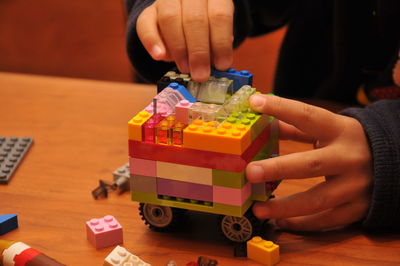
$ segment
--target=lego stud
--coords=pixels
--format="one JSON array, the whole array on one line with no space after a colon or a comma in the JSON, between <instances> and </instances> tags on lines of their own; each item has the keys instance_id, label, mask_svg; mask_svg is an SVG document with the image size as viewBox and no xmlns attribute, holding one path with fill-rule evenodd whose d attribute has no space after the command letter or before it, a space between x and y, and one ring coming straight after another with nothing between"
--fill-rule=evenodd
<instances>
[{"instance_id":1,"label":"lego stud","mask_svg":"<svg viewBox=\"0 0 400 266\"><path fill-rule=\"evenodd\" d=\"M200 126L204 123L203 122L201 119L197 119L193 121L193 124L196 125Z\"/></svg>"},{"instance_id":2,"label":"lego stud","mask_svg":"<svg viewBox=\"0 0 400 266\"><path fill-rule=\"evenodd\" d=\"M99 220L95 218L94 218L90 220L90 224L94 226L99 224Z\"/></svg>"},{"instance_id":3,"label":"lego stud","mask_svg":"<svg viewBox=\"0 0 400 266\"><path fill-rule=\"evenodd\" d=\"M101 225L96 225L94 229L95 229L96 232L100 232L104 230L104 227Z\"/></svg>"},{"instance_id":4,"label":"lego stud","mask_svg":"<svg viewBox=\"0 0 400 266\"><path fill-rule=\"evenodd\" d=\"M245 75L249 75L250 74L249 71L245 70L240 71L240 74Z\"/></svg>"},{"instance_id":5,"label":"lego stud","mask_svg":"<svg viewBox=\"0 0 400 266\"><path fill-rule=\"evenodd\" d=\"M198 127L197 125L192 125L194 124L190 125L189 124L188 129L191 131L195 131L199 128Z\"/></svg>"},{"instance_id":6,"label":"lego stud","mask_svg":"<svg viewBox=\"0 0 400 266\"><path fill-rule=\"evenodd\" d=\"M269 248L273 247L273 242L269 241L264 241L263 245L265 248Z\"/></svg>"},{"instance_id":7,"label":"lego stud","mask_svg":"<svg viewBox=\"0 0 400 266\"><path fill-rule=\"evenodd\" d=\"M175 82L171 83L169 85L170 88L175 89L179 87L179 84Z\"/></svg>"},{"instance_id":8,"label":"lego stud","mask_svg":"<svg viewBox=\"0 0 400 266\"><path fill-rule=\"evenodd\" d=\"M246 118L250 120L251 120L255 119L255 114L254 113L251 113L247 114Z\"/></svg>"},{"instance_id":9,"label":"lego stud","mask_svg":"<svg viewBox=\"0 0 400 266\"><path fill-rule=\"evenodd\" d=\"M235 123L236 122L236 118L234 117L228 117L227 120L227 122L231 123Z\"/></svg>"},{"instance_id":10,"label":"lego stud","mask_svg":"<svg viewBox=\"0 0 400 266\"><path fill-rule=\"evenodd\" d=\"M110 215L108 215L104 217L104 221L108 223L112 222L113 220L114 222L114 217Z\"/></svg>"},{"instance_id":11,"label":"lego stud","mask_svg":"<svg viewBox=\"0 0 400 266\"><path fill-rule=\"evenodd\" d=\"M253 237L251 241L252 241L256 243L260 243L264 240L259 236L254 236L256 237Z\"/></svg>"},{"instance_id":12,"label":"lego stud","mask_svg":"<svg viewBox=\"0 0 400 266\"><path fill-rule=\"evenodd\" d=\"M181 106L189 106L190 102L187 100L181 100L180 103Z\"/></svg>"},{"instance_id":13,"label":"lego stud","mask_svg":"<svg viewBox=\"0 0 400 266\"><path fill-rule=\"evenodd\" d=\"M229 68L227 72L230 73L234 73L238 71L234 68Z\"/></svg>"},{"instance_id":14,"label":"lego stud","mask_svg":"<svg viewBox=\"0 0 400 266\"><path fill-rule=\"evenodd\" d=\"M245 118L246 119L243 119L242 118L241 123L245 125L249 125L251 121L249 119Z\"/></svg>"},{"instance_id":15,"label":"lego stud","mask_svg":"<svg viewBox=\"0 0 400 266\"><path fill-rule=\"evenodd\" d=\"M228 122L226 122L222 124L222 127L226 129L228 129L232 128L232 124Z\"/></svg>"},{"instance_id":16,"label":"lego stud","mask_svg":"<svg viewBox=\"0 0 400 266\"><path fill-rule=\"evenodd\" d=\"M149 113L145 111L141 111L140 113L139 111L139 116L143 118L147 118L149 115Z\"/></svg>"},{"instance_id":17,"label":"lego stud","mask_svg":"<svg viewBox=\"0 0 400 266\"><path fill-rule=\"evenodd\" d=\"M221 135L225 135L226 133L226 129L222 128L218 128L217 131L218 134Z\"/></svg>"},{"instance_id":18,"label":"lego stud","mask_svg":"<svg viewBox=\"0 0 400 266\"><path fill-rule=\"evenodd\" d=\"M206 126L208 127L204 127L203 130L204 133L210 133L212 131L212 127Z\"/></svg>"},{"instance_id":19,"label":"lego stud","mask_svg":"<svg viewBox=\"0 0 400 266\"><path fill-rule=\"evenodd\" d=\"M238 131L245 131L246 130L246 126L242 125L237 125L236 128Z\"/></svg>"},{"instance_id":20,"label":"lego stud","mask_svg":"<svg viewBox=\"0 0 400 266\"><path fill-rule=\"evenodd\" d=\"M137 123L141 123L143 120L141 118L135 117L133 120L133 122Z\"/></svg>"},{"instance_id":21,"label":"lego stud","mask_svg":"<svg viewBox=\"0 0 400 266\"><path fill-rule=\"evenodd\" d=\"M241 132L237 130L233 130L231 134L233 136L237 137L241 135Z\"/></svg>"}]
</instances>

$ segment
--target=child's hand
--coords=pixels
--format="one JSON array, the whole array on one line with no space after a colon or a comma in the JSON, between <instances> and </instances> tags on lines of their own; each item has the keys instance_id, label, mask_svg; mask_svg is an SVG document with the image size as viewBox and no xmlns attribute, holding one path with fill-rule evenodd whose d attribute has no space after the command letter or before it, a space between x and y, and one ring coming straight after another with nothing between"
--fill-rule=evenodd
<instances>
[{"instance_id":1,"label":"child's hand","mask_svg":"<svg viewBox=\"0 0 400 266\"><path fill-rule=\"evenodd\" d=\"M372 180L372 163L369 145L361 125L356 119L332 113L324 109L271 95L253 95L250 99L250 104L254 110L271 115L280 120L280 130L281 138L313 143L316 149L250 163L246 170L247 179L253 183L283 179L296 179L321 176L325 176L326 181L319 184L306 191L281 198L272 199L264 203L256 203L253 209L256 216L260 218L276 218L277 225L284 229L300 231L335 229L360 220L366 216L370 204Z\"/></svg>"},{"instance_id":2,"label":"child's hand","mask_svg":"<svg viewBox=\"0 0 400 266\"><path fill-rule=\"evenodd\" d=\"M232 0L157 0L143 11L138 18L136 29L139 37L144 46L154 60L175 61L180 71L184 73L191 73L191 77L198 82L207 80L210 74L210 56L212 59L213 63L217 69L225 70L231 66L233 59L233 18L234 6Z\"/></svg>"}]
</instances>

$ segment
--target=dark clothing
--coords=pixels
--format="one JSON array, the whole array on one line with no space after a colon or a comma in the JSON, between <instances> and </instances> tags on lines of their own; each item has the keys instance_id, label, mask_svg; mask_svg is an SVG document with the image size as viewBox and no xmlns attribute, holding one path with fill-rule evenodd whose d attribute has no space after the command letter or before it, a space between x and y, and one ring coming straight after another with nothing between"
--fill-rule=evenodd
<instances>
[{"instance_id":1,"label":"dark clothing","mask_svg":"<svg viewBox=\"0 0 400 266\"><path fill-rule=\"evenodd\" d=\"M235 0L234 46L239 45L244 39L270 32L288 24L288 30L282 45L275 82L275 93L280 96L289 97L298 97L319 98L355 104L356 94L360 86L393 86L391 71L398 56L400 44L400 24L398 20L400 16L400 0L365 0L361 1L335 0L304 0L300 1L292 0L271 1L265 0ZM374 178L374 185L371 205L368 214L362 224L369 228L397 228L400 223L400 100L378 101L365 108L350 108L340 112L345 115L354 117L362 124L368 138L373 156ZM136 19L143 9L153 3L153 0L126 0L129 13L127 44L128 54L139 75L147 81L154 82L172 67L170 63L153 61L140 42L136 32Z\"/></svg>"}]
</instances>

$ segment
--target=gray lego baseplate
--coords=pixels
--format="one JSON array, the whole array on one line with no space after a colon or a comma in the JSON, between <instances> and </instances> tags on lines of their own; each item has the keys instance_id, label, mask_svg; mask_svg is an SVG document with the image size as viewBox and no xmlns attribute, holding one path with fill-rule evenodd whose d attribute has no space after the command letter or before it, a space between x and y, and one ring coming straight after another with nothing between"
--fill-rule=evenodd
<instances>
[{"instance_id":1,"label":"gray lego baseplate","mask_svg":"<svg viewBox=\"0 0 400 266\"><path fill-rule=\"evenodd\" d=\"M4 137L0 136L0 184L8 184L14 172L21 162L25 154L29 149L33 142L33 138L27 137L20 138L16 137Z\"/></svg>"}]
</instances>

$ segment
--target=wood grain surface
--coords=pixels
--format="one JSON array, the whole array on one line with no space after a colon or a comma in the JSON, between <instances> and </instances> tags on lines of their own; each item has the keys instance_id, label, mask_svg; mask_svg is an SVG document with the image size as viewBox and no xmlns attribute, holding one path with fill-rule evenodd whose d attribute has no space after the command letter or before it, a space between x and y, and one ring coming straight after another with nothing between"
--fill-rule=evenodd
<instances>
[{"instance_id":1,"label":"wood grain surface","mask_svg":"<svg viewBox=\"0 0 400 266\"><path fill-rule=\"evenodd\" d=\"M124 234L124 247L153 265L164 265L171 259L182 265L197 260L198 256L205 255L218 260L219 265L258 265L250 260L234 258L232 248L216 231L216 216L191 212L187 214L185 224L176 233L158 233L150 231L140 219L137 208L138 204L130 201L129 192L122 195L111 193L107 199L94 200L90 193L98 184L99 179L112 180L112 172L127 161L127 121L150 101L155 92L155 87L142 85L5 73L0 73L0 136L32 136L35 142L9 184L0 186L0 214L18 213L19 229L4 235L3 239L23 241L27 244L68 265L102 265L103 260L113 248L95 250L86 239L84 221L109 214L114 215L123 226ZM267 224L264 229L264 236L279 244L281 249L281 265L400 265L400 238L398 234L368 234L356 227L331 232L313 233L301 233L283 232ZM304 190L324 179L315 178L282 182L275 195L282 196ZM282 154L310 149L310 146L292 142L281 142Z\"/></svg>"}]
</instances>

